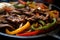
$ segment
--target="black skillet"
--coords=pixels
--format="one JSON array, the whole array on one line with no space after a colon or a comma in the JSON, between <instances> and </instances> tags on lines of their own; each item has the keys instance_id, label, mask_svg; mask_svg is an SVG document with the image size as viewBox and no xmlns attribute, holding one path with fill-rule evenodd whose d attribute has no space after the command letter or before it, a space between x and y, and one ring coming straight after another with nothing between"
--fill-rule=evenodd
<instances>
[{"instance_id":1,"label":"black skillet","mask_svg":"<svg viewBox=\"0 0 60 40\"><path fill-rule=\"evenodd\" d=\"M1 35L5 37L13 38L20 39L28 39L39 38L47 36L47 35L50 36L60 39L60 37L57 35L55 34L58 33L58 32L60 29L58 24L57 28L56 26L54 30L47 33L34 36L20 36L10 35L0 32L0 36ZM60 11L60 8L58 6L54 5L51 6L52 10L56 9L56 10ZM47 3L43 3L46 4L48 6L50 4Z\"/></svg>"}]
</instances>

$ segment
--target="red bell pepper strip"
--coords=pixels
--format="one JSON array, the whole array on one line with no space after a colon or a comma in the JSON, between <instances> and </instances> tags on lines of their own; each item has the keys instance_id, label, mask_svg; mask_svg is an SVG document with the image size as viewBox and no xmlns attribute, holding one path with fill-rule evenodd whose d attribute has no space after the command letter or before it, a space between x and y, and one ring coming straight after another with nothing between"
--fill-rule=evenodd
<instances>
[{"instance_id":1,"label":"red bell pepper strip","mask_svg":"<svg viewBox=\"0 0 60 40\"><path fill-rule=\"evenodd\" d=\"M35 31L23 33L21 34L15 34L18 36L32 36L36 35L40 33L43 33L45 31L41 30L35 30Z\"/></svg>"},{"instance_id":2,"label":"red bell pepper strip","mask_svg":"<svg viewBox=\"0 0 60 40\"><path fill-rule=\"evenodd\" d=\"M18 2L25 5L27 3L22 0L18 0Z\"/></svg>"}]
</instances>

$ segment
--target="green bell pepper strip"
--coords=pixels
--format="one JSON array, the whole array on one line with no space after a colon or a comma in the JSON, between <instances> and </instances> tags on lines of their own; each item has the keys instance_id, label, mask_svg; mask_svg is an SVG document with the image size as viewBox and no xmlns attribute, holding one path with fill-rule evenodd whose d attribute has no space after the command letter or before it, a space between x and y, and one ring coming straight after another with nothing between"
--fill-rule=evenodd
<instances>
[{"instance_id":1,"label":"green bell pepper strip","mask_svg":"<svg viewBox=\"0 0 60 40\"><path fill-rule=\"evenodd\" d=\"M56 19L54 18L53 17L53 22L45 26L44 26L41 28L39 29L49 29L51 27L56 23Z\"/></svg>"},{"instance_id":2,"label":"green bell pepper strip","mask_svg":"<svg viewBox=\"0 0 60 40\"><path fill-rule=\"evenodd\" d=\"M43 24L41 25L39 26L42 27L42 25L45 25L45 22L41 20L39 20L39 23ZM38 28L35 28L34 25L36 24L34 24L30 27L34 30L38 30Z\"/></svg>"},{"instance_id":3,"label":"green bell pepper strip","mask_svg":"<svg viewBox=\"0 0 60 40\"><path fill-rule=\"evenodd\" d=\"M32 24L31 28L34 30L38 29L39 30L44 30L48 29L53 26L56 22L56 20L57 19L53 18L53 22L48 24L49 25L42 26L44 27L41 26L37 28L35 28Z\"/></svg>"},{"instance_id":4,"label":"green bell pepper strip","mask_svg":"<svg viewBox=\"0 0 60 40\"><path fill-rule=\"evenodd\" d=\"M32 25L31 28L33 30L39 30L39 29L34 27L34 25ZM41 25L40 27L42 27Z\"/></svg>"},{"instance_id":5,"label":"green bell pepper strip","mask_svg":"<svg viewBox=\"0 0 60 40\"><path fill-rule=\"evenodd\" d=\"M39 23L42 23L42 25L45 25L45 22L41 20L39 20Z\"/></svg>"},{"instance_id":6,"label":"green bell pepper strip","mask_svg":"<svg viewBox=\"0 0 60 40\"><path fill-rule=\"evenodd\" d=\"M26 6L22 4L21 4L19 7L16 3L14 6L16 8L24 8Z\"/></svg>"}]
</instances>

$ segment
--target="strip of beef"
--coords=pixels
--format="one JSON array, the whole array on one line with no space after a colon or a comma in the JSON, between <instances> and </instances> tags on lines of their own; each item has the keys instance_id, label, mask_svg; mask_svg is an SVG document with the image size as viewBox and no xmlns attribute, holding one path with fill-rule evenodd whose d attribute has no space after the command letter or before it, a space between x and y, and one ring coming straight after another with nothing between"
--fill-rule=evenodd
<instances>
[{"instance_id":1,"label":"strip of beef","mask_svg":"<svg viewBox=\"0 0 60 40\"><path fill-rule=\"evenodd\" d=\"M0 15L0 23L8 23L5 19L4 17L7 15Z\"/></svg>"},{"instance_id":2,"label":"strip of beef","mask_svg":"<svg viewBox=\"0 0 60 40\"><path fill-rule=\"evenodd\" d=\"M20 12L16 13L19 14L25 15L32 16L35 14L31 13L34 11L30 9L31 10L25 9L27 8L23 8L21 9L15 9Z\"/></svg>"},{"instance_id":3,"label":"strip of beef","mask_svg":"<svg viewBox=\"0 0 60 40\"><path fill-rule=\"evenodd\" d=\"M26 16L15 15L17 14L13 14L6 18L8 21L13 22L20 23L25 21L24 17Z\"/></svg>"},{"instance_id":4,"label":"strip of beef","mask_svg":"<svg viewBox=\"0 0 60 40\"><path fill-rule=\"evenodd\" d=\"M14 27L8 24L0 24L0 28L12 28L10 30L14 30L16 28L13 28Z\"/></svg>"}]
</instances>

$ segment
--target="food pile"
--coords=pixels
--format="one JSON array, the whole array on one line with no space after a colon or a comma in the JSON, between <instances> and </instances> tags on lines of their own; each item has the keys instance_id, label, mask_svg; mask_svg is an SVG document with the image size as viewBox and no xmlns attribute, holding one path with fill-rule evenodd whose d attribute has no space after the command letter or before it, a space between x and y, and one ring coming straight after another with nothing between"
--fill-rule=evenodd
<instances>
[{"instance_id":1,"label":"food pile","mask_svg":"<svg viewBox=\"0 0 60 40\"><path fill-rule=\"evenodd\" d=\"M2 30L4 27L4 33L11 35L24 36L33 36L41 34L40 35L43 33L49 32L46 30L48 30L56 25L59 18L59 11L55 10L49 9L49 7L42 3L31 2L27 1L25 4L19 3L14 4L6 3L0 3L1 4L0 7L1 5L0 10L0 29Z\"/></svg>"}]
</instances>

